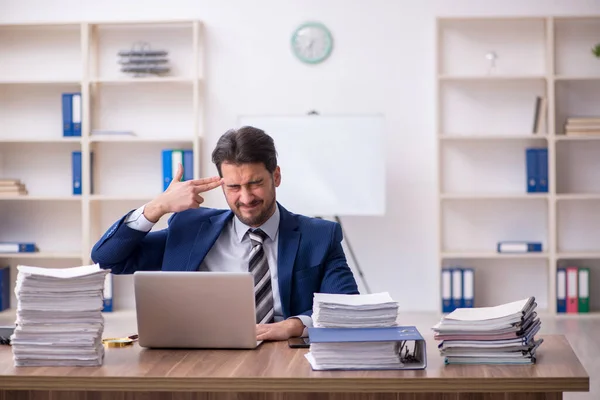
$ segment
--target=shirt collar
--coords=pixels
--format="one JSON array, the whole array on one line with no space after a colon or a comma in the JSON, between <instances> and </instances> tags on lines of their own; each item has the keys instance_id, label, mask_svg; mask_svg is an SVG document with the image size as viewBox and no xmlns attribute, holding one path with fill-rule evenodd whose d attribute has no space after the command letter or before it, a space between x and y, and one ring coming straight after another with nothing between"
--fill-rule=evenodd
<instances>
[{"instance_id":1,"label":"shirt collar","mask_svg":"<svg viewBox=\"0 0 600 400\"><path fill-rule=\"evenodd\" d=\"M274 241L278 231L280 219L280 213L279 208L276 203L275 211L271 217L263 224L259 228L263 230L267 235L270 239ZM240 243L241 243L248 230L253 228L248 226L239 220L237 216L233 216L235 232L238 238Z\"/></svg>"}]
</instances>

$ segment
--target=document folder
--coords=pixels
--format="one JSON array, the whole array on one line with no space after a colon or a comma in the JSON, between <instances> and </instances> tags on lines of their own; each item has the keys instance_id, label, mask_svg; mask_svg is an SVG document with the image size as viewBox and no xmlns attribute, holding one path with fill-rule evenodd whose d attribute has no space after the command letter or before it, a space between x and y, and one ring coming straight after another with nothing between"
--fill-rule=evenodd
<instances>
[{"instance_id":1,"label":"document folder","mask_svg":"<svg viewBox=\"0 0 600 400\"><path fill-rule=\"evenodd\" d=\"M396 327L372 328L309 328L308 330L311 346L311 352L306 355L314 370L349 369L400 369L404 370L425 369L427 365L426 342L415 326L394 326ZM396 344L394 352L398 358L396 364L378 365L376 361L371 360L367 347L376 343L392 343ZM319 359L318 352L326 353L328 360L336 359L337 363L343 363L344 358L360 354L361 365L354 364L350 366L330 367L326 365L319 365ZM376 358L378 354L372 354Z\"/></svg>"}]
</instances>

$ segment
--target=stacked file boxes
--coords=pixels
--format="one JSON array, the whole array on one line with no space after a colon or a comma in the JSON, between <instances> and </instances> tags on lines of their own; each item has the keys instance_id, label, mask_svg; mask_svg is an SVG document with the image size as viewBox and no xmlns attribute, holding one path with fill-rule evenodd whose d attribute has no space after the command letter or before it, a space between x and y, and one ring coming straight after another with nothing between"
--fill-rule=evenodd
<instances>
[{"instance_id":1,"label":"stacked file boxes","mask_svg":"<svg viewBox=\"0 0 600 400\"><path fill-rule=\"evenodd\" d=\"M432 328L435 333L434 339L441 341L438 347L446 364L534 364L536 360L536 351L544 339L535 339L535 335L540 331L541 322L535 310L537 306L534 296L525 299L493 307L465 308L458 309L447 315L437 324Z\"/></svg>"},{"instance_id":2,"label":"stacked file boxes","mask_svg":"<svg viewBox=\"0 0 600 400\"><path fill-rule=\"evenodd\" d=\"M313 328L309 328L310 352L305 355L314 370L359 369L401 369L424 368L426 363L424 341L415 327L397 327L398 304L386 293L381 293L366 295L343 295L318 293L314 295L313 312ZM402 355L407 354L410 343L414 343L411 354L418 353L418 357L408 359Z\"/></svg>"},{"instance_id":3,"label":"stacked file boxes","mask_svg":"<svg viewBox=\"0 0 600 400\"><path fill-rule=\"evenodd\" d=\"M102 334L104 329L103 308L103 288L107 271L96 265L68 268L47 268L19 266L15 290L17 301L17 326L11 338L11 342L15 366L98 366L103 364L104 350L102 343Z\"/></svg>"}]
</instances>

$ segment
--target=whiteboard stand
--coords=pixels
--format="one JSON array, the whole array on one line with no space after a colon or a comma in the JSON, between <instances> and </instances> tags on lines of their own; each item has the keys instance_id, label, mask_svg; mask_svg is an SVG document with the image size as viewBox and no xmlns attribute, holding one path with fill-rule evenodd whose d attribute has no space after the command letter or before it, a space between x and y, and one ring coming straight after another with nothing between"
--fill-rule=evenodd
<instances>
[{"instance_id":1,"label":"whiteboard stand","mask_svg":"<svg viewBox=\"0 0 600 400\"><path fill-rule=\"evenodd\" d=\"M367 294L370 294L371 292L366 279L355 255L350 244L348 237L345 232L340 219L338 215L334 216L335 221L340 224L342 230L342 234L344 238L354 265L356 266L356 269L359 275L363 285L366 290Z\"/></svg>"}]
</instances>

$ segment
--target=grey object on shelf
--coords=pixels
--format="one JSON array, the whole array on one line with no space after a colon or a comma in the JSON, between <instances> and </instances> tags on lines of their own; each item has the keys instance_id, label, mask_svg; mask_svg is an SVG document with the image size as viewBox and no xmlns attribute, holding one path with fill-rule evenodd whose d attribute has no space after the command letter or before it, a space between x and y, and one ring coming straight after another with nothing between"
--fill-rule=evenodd
<instances>
[{"instance_id":1,"label":"grey object on shelf","mask_svg":"<svg viewBox=\"0 0 600 400\"><path fill-rule=\"evenodd\" d=\"M164 76L170 72L169 61L167 57L169 51L152 49L148 42L135 42L130 50L124 50L117 52L120 58L118 62L121 66L120 71L126 73L131 74L135 77L156 76Z\"/></svg>"}]
</instances>

